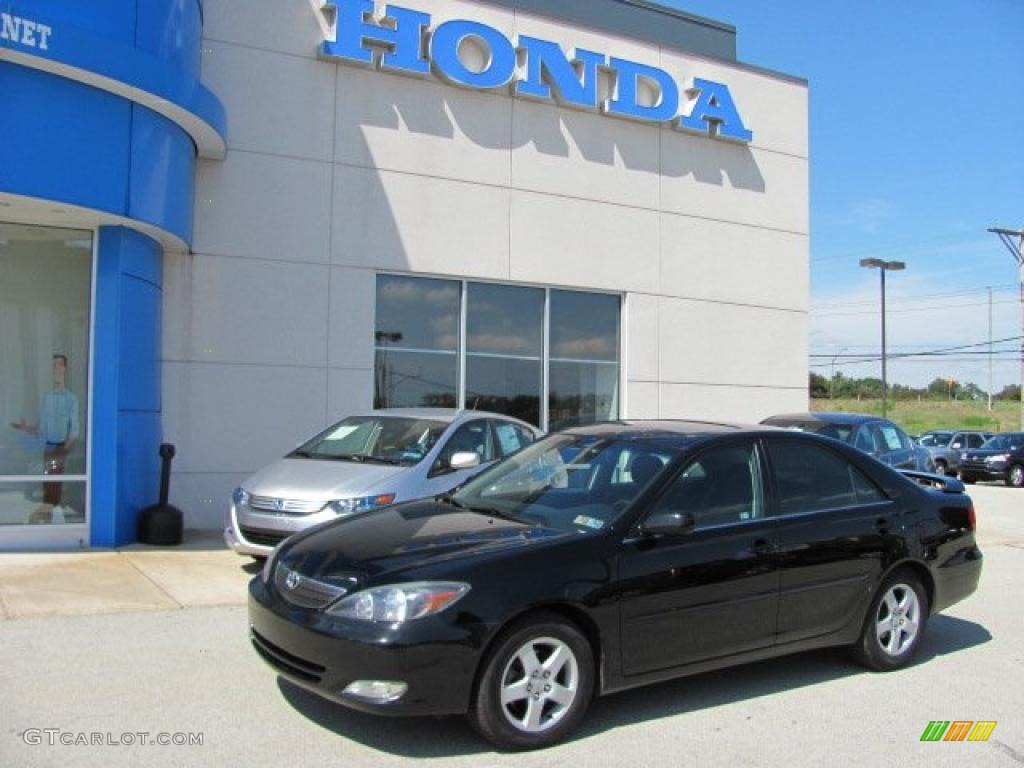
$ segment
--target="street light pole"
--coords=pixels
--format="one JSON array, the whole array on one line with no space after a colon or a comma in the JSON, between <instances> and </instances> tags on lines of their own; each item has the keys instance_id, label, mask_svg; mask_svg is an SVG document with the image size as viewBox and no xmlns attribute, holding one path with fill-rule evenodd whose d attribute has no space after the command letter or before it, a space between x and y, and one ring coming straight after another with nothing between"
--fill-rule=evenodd
<instances>
[{"instance_id":1,"label":"street light pole","mask_svg":"<svg viewBox=\"0 0 1024 768\"><path fill-rule=\"evenodd\" d=\"M1021 336L1019 340L1020 348L1020 427L1024 431L1024 229L1018 230L1012 230L1001 228L990 228L988 231L997 235L1007 248L1019 266L1019 285L1021 309ZM1018 239L1014 243L1014 238Z\"/></svg>"},{"instance_id":2,"label":"street light pole","mask_svg":"<svg viewBox=\"0 0 1024 768\"><path fill-rule=\"evenodd\" d=\"M887 397L888 393L887 378L886 320L886 271L902 271L906 266L904 262L896 261L886 261L874 258L860 260L860 267L878 268L880 273L881 299L881 356L882 390L882 417L887 416Z\"/></svg>"}]
</instances>

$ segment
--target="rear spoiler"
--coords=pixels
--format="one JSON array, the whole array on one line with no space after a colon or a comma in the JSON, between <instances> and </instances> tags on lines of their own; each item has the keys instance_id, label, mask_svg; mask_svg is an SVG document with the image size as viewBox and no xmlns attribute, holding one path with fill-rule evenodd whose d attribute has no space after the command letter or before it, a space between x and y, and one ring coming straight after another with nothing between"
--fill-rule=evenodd
<instances>
[{"instance_id":1,"label":"rear spoiler","mask_svg":"<svg viewBox=\"0 0 1024 768\"><path fill-rule=\"evenodd\" d=\"M897 470L903 475L920 485L951 494L965 493L965 486L961 481L951 476L941 475L912 470Z\"/></svg>"}]
</instances>

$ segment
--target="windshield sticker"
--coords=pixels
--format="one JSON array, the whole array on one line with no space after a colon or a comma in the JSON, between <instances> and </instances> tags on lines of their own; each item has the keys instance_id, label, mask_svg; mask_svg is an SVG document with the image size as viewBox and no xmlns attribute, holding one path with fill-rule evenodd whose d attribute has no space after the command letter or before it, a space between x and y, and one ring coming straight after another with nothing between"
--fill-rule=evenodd
<instances>
[{"instance_id":1,"label":"windshield sticker","mask_svg":"<svg viewBox=\"0 0 1024 768\"><path fill-rule=\"evenodd\" d=\"M594 529L599 529L603 527L604 523L599 519L582 515L578 515L573 521L574 524L583 526Z\"/></svg>"}]
</instances>

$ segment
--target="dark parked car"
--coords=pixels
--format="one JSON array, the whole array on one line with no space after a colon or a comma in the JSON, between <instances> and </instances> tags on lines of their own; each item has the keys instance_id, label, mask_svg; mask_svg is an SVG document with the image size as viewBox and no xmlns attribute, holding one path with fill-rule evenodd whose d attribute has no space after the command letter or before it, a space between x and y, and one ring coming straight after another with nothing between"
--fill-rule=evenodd
<instances>
[{"instance_id":1,"label":"dark parked car","mask_svg":"<svg viewBox=\"0 0 1024 768\"><path fill-rule=\"evenodd\" d=\"M960 477L964 482L972 484L978 480L1001 480L1012 487L1024 487L1024 432L996 434L979 449L967 450L962 454L960 464Z\"/></svg>"},{"instance_id":2,"label":"dark parked car","mask_svg":"<svg viewBox=\"0 0 1024 768\"><path fill-rule=\"evenodd\" d=\"M918 445L898 426L889 420L863 414L823 412L776 415L763 420L762 424L815 433L847 443L895 468L927 472L935 472L936 466L928 450Z\"/></svg>"},{"instance_id":3,"label":"dark parked car","mask_svg":"<svg viewBox=\"0 0 1024 768\"><path fill-rule=\"evenodd\" d=\"M250 585L249 610L253 647L280 675L327 698L367 712L408 715L465 713L480 734L502 748L533 748L556 742L579 724L592 697L660 680L822 646L845 645L872 670L892 670L906 665L920 646L928 617L974 592L983 559L976 545L974 509L958 480L933 477L944 490L926 488L846 445L813 435L774 429L681 422L640 422L584 426L546 437L481 474L453 494L354 515L296 534L279 547Z\"/></svg>"},{"instance_id":4,"label":"dark parked car","mask_svg":"<svg viewBox=\"0 0 1024 768\"><path fill-rule=\"evenodd\" d=\"M961 456L966 450L979 448L992 437L992 433L974 431L934 430L921 435L914 441L919 445L927 449L935 464L935 471L939 474L949 474L956 475L959 470Z\"/></svg>"}]
</instances>

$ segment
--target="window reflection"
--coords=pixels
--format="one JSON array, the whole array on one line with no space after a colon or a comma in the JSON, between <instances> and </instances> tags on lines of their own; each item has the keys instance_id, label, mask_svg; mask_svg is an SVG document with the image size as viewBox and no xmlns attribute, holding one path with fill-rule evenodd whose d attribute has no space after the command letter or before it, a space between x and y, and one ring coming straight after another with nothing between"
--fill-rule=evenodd
<instances>
[{"instance_id":1,"label":"window reflection","mask_svg":"<svg viewBox=\"0 0 1024 768\"><path fill-rule=\"evenodd\" d=\"M460 302L461 287L457 281L380 275L377 281L377 304L375 334L375 407L456 407L458 388L458 361Z\"/></svg>"},{"instance_id":2,"label":"window reflection","mask_svg":"<svg viewBox=\"0 0 1024 768\"><path fill-rule=\"evenodd\" d=\"M467 289L466 396L465 407L510 415L540 426L541 413L544 289L470 283Z\"/></svg>"},{"instance_id":3,"label":"window reflection","mask_svg":"<svg viewBox=\"0 0 1024 768\"><path fill-rule=\"evenodd\" d=\"M615 296L568 291L552 290L550 301L550 326L551 348L549 375L549 430L553 431L571 426L619 418L619 346L620 298Z\"/></svg>"},{"instance_id":4,"label":"window reflection","mask_svg":"<svg viewBox=\"0 0 1024 768\"><path fill-rule=\"evenodd\" d=\"M613 295L469 282L463 291L460 281L380 275L377 284L377 312L375 328L375 407L432 406L477 409L506 414L543 427L542 398L548 397L548 428L552 430L572 425L619 418L620 297ZM544 391L544 353L546 341L549 349L548 390ZM466 323L464 346L460 342L460 323L464 310ZM460 365L464 359L464 396L460 398ZM545 339L545 307L547 298L549 337Z\"/></svg>"}]
</instances>

